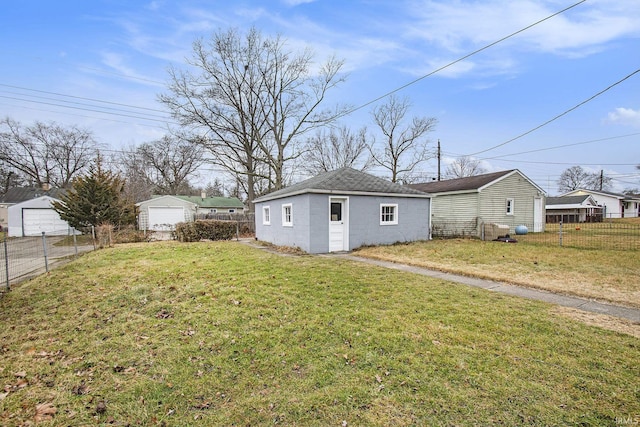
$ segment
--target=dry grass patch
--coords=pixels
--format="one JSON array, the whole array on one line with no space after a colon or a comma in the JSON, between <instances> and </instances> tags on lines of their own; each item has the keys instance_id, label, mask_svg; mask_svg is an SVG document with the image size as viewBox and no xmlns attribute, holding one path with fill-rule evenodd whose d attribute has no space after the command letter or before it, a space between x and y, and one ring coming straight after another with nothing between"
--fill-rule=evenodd
<instances>
[{"instance_id":1,"label":"dry grass patch","mask_svg":"<svg viewBox=\"0 0 640 427\"><path fill-rule=\"evenodd\" d=\"M354 253L360 256L424 267L447 272L488 279L615 303L640 308L640 281L636 279L640 274L640 251L588 250L530 245L510 244L463 239L453 239L363 248Z\"/></svg>"},{"instance_id":2,"label":"dry grass patch","mask_svg":"<svg viewBox=\"0 0 640 427\"><path fill-rule=\"evenodd\" d=\"M633 336L640 339L640 324L629 321L608 315L593 313L569 307L555 307L554 312L558 314L584 323L588 325L595 326L605 329Z\"/></svg>"}]
</instances>

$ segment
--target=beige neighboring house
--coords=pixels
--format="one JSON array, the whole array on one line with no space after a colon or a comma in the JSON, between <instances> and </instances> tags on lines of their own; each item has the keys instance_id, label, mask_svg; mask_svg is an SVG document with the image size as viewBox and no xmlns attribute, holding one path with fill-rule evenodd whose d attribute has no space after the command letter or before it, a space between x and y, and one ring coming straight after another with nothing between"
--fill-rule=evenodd
<instances>
[{"instance_id":1,"label":"beige neighboring house","mask_svg":"<svg viewBox=\"0 0 640 427\"><path fill-rule=\"evenodd\" d=\"M217 214L236 214L244 212L244 205L241 200L236 198L218 197L207 197L205 193L200 196L180 196L176 195L154 196L150 199L136 204L139 208L138 227L140 230L163 231L169 231L174 229L176 224L182 222L189 222L193 221L197 218Z\"/></svg>"},{"instance_id":2,"label":"beige neighboring house","mask_svg":"<svg viewBox=\"0 0 640 427\"><path fill-rule=\"evenodd\" d=\"M432 215L431 220L434 236L461 235L484 237L484 224L499 224L504 233L515 233L515 226L524 225L531 232L543 232L545 227L545 191L518 170L514 169L469 177L422 183L409 185L410 187L432 195Z\"/></svg>"}]
</instances>

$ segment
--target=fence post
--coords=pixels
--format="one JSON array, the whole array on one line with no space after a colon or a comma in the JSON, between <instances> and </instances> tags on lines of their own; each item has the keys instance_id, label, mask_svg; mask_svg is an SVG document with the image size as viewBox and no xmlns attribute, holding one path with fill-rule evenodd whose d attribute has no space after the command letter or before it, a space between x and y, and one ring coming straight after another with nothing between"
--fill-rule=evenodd
<instances>
[{"instance_id":1,"label":"fence post","mask_svg":"<svg viewBox=\"0 0 640 427\"><path fill-rule=\"evenodd\" d=\"M563 233L562 228L563 230L563 225L562 220L559 224L559 245L562 246L563 244Z\"/></svg>"},{"instance_id":2,"label":"fence post","mask_svg":"<svg viewBox=\"0 0 640 427\"><path fill-rule=\"evenodd\" d=\"M47 249L45 232L43 230L42 235L42 239L44 252L45 268L47 273L49 272L48 263L48 258Z\"/></svg>"},{"instance_id":3,"label":"fence post","mask_svg":"<svg viewBox=\"0 0 640 427\"><path fill-rule=\"evenodd\" d=\"M75 257L79 256L78 255L77 237L76 235L75 228L74 229L72 226L71 231L73 235L73 240L75 251Z\"/></svg>"},{"instance_id":4,"label":"fence post","mask_svg":"<svg viewBox=\"0 0 640 427\"><path fill-rule=\"evenodd\" d=\"M10 290L9 271L8 249L8 245L6 236L4 237L4 241L5 263L5 268L6 276L7 290Z\"/></svg>"},{"instance_id":5,"label":"fence post","mask_svg":"<svg viewBox=\"0 0 640 427\"><path fill-rule=\"evenodd\" d=\"M236 240L239 241L239 222L240 221L236 220Z\"/></svg>"}]
</instances>

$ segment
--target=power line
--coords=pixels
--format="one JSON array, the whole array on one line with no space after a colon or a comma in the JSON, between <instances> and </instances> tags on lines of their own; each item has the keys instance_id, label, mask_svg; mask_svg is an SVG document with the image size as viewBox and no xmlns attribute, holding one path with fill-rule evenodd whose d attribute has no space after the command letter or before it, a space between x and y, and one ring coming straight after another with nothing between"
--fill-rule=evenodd
<instances>
[{"instance_id":1,"label":"power line","mask_svg":"<svg viewBox=\"0 0 640 427\"><path fill-rule=\"evenodd\" d=\"M134 123L121 120L111 119L86 115L70 113L65 113L65 115L99 120L115 122L115 123L132 124L145 127L161 129L166 130L166 127L160 127L162 126L140 123ZM25 108L31 111L40 111L54 113L59 114L60 112L58 111L32 107L27 107L20 105L10 104L4 103L0 103L0 105L5 105L9 106L13 108Z\"/></svg>"},{"instance_id":2,"label":"power line","mask_svg":"<svg viewBox=\"0 0 640 427\"><path fill-rule=\"evenodd\" d=\"M337 117L340 118L349 115L374 103L406 88L417 83L422 80L450 67L498 44L523 32L552 18L565 12L587 1L585 0L581 0L565 8L531 24L521 29L499 39L451 62L403 85L378 97L359 106L349 110Z\"/></svg>"},{"instance_id":3,"label":"power line","mask_svg":"<svg viewBox=\"0 0 640 427\"><path fill-rule=\"evenodd\" d=\"M36 101L20 98L5 96L0 94L0 98L15 100L40 104L53 106L74 109L84 111L88 111L118 116L137 119L158 122L168 124L178 124L167 120L163 120L145 117L122 114L114 112L108 112L101 110L87 108L83 108L53 103L41 101Z\"/></svg>"},{"instance_id":4,"label":"power line","mask_svg":"<svg viewBox=\"0 0 640 427\"><path fill-rule=\"evenodd\" d=\"M637 162L633 163L584 163L576 161L570 163L564 162L535 161L513 160L494 159L494 160L507 162L514 163L539 164L558 165L575 165L577 164L587 166L633 166L637 165Z\"/></svg>"},{"instance_id":5,"label":"power line","mask_svg":"<svg viewBox=\"0 0 640 427\"><path fill-rule=\"evenodd\" d=\"M490 160L497 159L524 154L528 154L536 152L547 151L556 149L588 144L592 143L599 142L628 137L640 135L640 133L633 133L629 134L609 137L603 138L580 142L555 146L533 150L526 151L515 153L506 154L498 156L490 157L485 157L479 159L481 160Z\"/></svg>"},{"instance_id":6,"label":"power line","mask_svg":"<svg viewBox=\"0 0 640 427\"><path fill-rule=\"evenodd\" d=\"M113 102L101 100L99 99L82 97L53 92L46 91L28 88L0 83L0 86L29 91L48 94L51 95L61 96L71 98L103 103L108 104L121 106L138 109L146 110L163 113L167 113L166 111L145 107L141 107L132 105Z\"/></svg>"},{"instance_id":7,"label":"power line","mask_svg":"<svg viewBox=\"0 0 640 427\"><path fill-rule=\"evenodd\" d=\"M163 119L169 119L169 116L162 116L155 114L145 113L141 113L115 107L95 105L96 104L91 104L74 101L70 101L62 99L55 98L21 93L17 92L10 91L0 90L0 93L24 97L25 96L37 99L42 99L50 101L60 102L64 103L90 107L100 108L100 109L117 111L134 114L144 114L149 117L153 117ZM29 102L37 102L39 101L26 100L21 98L21 100ZM109 113L106 110L105 113Z\"/></svg>"},{"instance_id":8,"label":"power line","mask_svg":"<svg viewBox=\"0 0 640 427\"><path fill-rule=\"evenodd\" d=\"M497 145L468 155L469 156L473 156L490 151L508 144L529 134L547 125L582 106L616 86L640 72L640 68L631 73L592 96L583 101L571 108L561 113L539 125L517 136Z\"/></svg>"}]
</instances>

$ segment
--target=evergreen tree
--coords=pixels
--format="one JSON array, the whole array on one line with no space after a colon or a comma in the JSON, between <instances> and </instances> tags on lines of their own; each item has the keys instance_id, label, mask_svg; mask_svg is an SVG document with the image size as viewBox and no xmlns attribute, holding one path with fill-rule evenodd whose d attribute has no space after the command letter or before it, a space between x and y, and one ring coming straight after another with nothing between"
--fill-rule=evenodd
<instances>
[{"instance_id":1,"label":"evergreen tree","mask_svg":"<svg viewBox=\"0 0 640 427\"><path fill-rule=\"evenodd\" d=\"M52 203L53 208L59 215L73 227L77 229L85 229L105 224L111 224L117 228L134 223L136 211L135 205L124 197L124 180L112 172L103 169L101 157L99 154L94 163L90 166L88 174L79 177L74 180L71 189L65 196L61 197L61 201Z\"/></svg>"}]
</instances>

